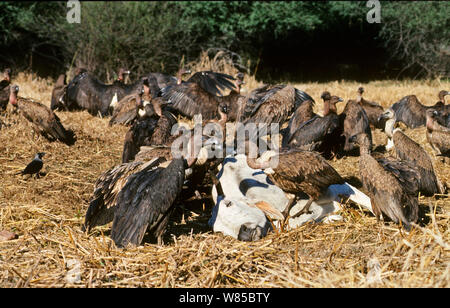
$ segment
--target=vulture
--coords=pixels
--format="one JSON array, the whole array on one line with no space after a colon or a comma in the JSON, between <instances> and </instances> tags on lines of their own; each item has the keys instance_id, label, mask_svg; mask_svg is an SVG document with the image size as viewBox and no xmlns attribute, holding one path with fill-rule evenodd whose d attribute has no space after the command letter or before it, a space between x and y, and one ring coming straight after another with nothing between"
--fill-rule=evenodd
<instances>
[{"instance_id":1,"label":"vulture","mask_svg":"<svg viewBox=\"0 0 450 308\"><path fill-rule=\"evenodd\" d=\"M190 70L184 68L180 68L177 73L176 77L161 73L157 72L147 74L149 79L154 78L156 79L157 85L160 89L162 89L170 85L180 84L184 81L182 79L183 75L187 75L192 73L191 72Z\"/></svg>"},{"instance_id":2,"label":"vulture","mask_svg":"<svg viewBox=\"0 0 450 308\"><path fill-rule=\"evenodd\" d=\"M446 105L445 102L445 96L450 95L450 91L447 91L443 90L438 93L439 100L435 105L428 109L433 109L438 111L440 115L436 117L436 120L442 125L448 127L450 127L450 104Z\"/></svg>"},{"instance_id":3,"label":"vulture","mask_svg":"<svg viewBox=\"0 0 450 308\"><path fill-rule=\"evenodd\" d=\"M383 114L384 110L382 106L375 102L368 101L363 98L362 95L365 91L363 87L359 87L358 89L358 93L356 101L364 110L368 118L370 125L376 128L380 129L384 129L385 125L383 119L380 119L381 114Z\"/></svg>"},{"instance_id":4,"label":"vulture","mask_svg":"<svg viewBox=\"0 0 450 308\"><path fill-rule=\"evenodd\" d=\"M10 93L11 68L6 68L3 73L3 77L1 81L0 82L0 111L2 111L6 110L9 101Z\"/></svg>"},{"instance_id":5,"label":"vulture","mask_svg":"<svg viewBox=\"0 0 450 308\"><path fill-rule=\"evenodd\" d=\"M327 157L331 157L333 152L335 154L342 143L341 133L342 135L342 128L340 124L340 119L337 113L336 103L344 101L340 97L331 95L327 90L321 96L324 102L324 107L323 116L316 115L307 121L301 124L299 128L295 131L289 141L286 143L288 147L295 147L303 150L316 151Z\"/></svg>"},{"instance_id":6,"label":"vulture","mask_svg":"<svg viewBox=\"0 0 450 308\"><path fill-rule=\"evenodd\" d=\"M436 122L436 117L440 116L438 111L432 109L428 109L426 115L427 122L426 123L426 137L431 146L437 155L445 156L446 157L450 157L450 128L445 127Z\"/></svg>"},{"instance_id":7,"label":"vulture","mask_svg":"<svg viewBox=\"0 0 450 308\"><path fill-rule=\"evenodd\" d=\"M396 223L400 223L405 229L409 231L411 227L411 223L415 223L418 219L419 205L417 195L418 191L419 175L417 171L408 163L388 158L382 158L376 159L371 155L369 138L366 134L362 133L351 137L351 142L357 142L360 148L359 171L361 180L370 197L374 213L378 220L383 213Z\"/></svg>"},{"instance_id":8,"label":"vulture","mask_svg":"<svg viewBox=\"0 0 450 308\"><path fill-rule=\"evenodd\" d=\"M305 122L318 115L313 112L313 110L315 103L313 100L304 100L295 111L291 117L288 126L282 132L282 146L285 147L287 146L296 130Z\"/></svg>"},{"instance_id":9,"label":"vulture","mask_svg":"<svg viewBox=\"0 0 450 308\"><path fill-rule=\"evenodd\" d=\"M51 102L50 108L53 110L57 108L56 107L61 101L64 94L64 92L66 85L66 75L64 74L60 74L56 82L52 91Z\"/></svg>"},{"instance_id":10,"label":"vulture","mask_svg":"<svg viewBox=\"0 0 450 308\"><path fill-rule=\"evenodd\" d=\"M156 156L151 160L145 162L137 161L119 165L103 173L96 182L93 195L86 213L83 229L89 231L95 226L105 224L113 221L111 236L118 247L125 247L129 244L136 245L140 244L147 229L158 240L158 244L162 244L162 236L168 223L170 215L174 209L175 201L180 194L188 168L195 168L194 164L201 158L198 152L194 154L193 137L188 141L188 149L181 157L167 160L163 157ZM186 153L191 153L188 157Z\"/></svg>"},{"instance_id":11,"label":"vulture","mask_svg":"<svg viewBox=\"0 0 450 308\"><path fill-rule=\"evenodd\" d=\"M429 155L421 146L406 135L398 128L394 129L395 116L391 110L388 110L381 116L385 119L387 119L385 132L392 141L398 159L409 162L417 171L419 175L419 191L426 196L432 196L437 193L442 195L444 192L444 188L435 173L432 161Z\"/></svg>"},{"instance_id":12,"label":"vulture","mask_svg":"<svg viewBox=\"0 0 450 308\"><path fill-rule=\"evenodd\" d=\"M407 127L412 128L423 126L426 124L426 111L429 109L433 109L443 111L443 113L436 117L437 122L446 127L450 120L449 117L449 108L445 103L445 96L448 95L448 91L440 91L438 96L440 100L435 105L431 106L426 106L422 105L415 95L410 95L403 98L399 101L393 104L390 108L395 114L395 118L399 121L404 123Z\"/></svg>"},{"instance_id":13,"label":"vulture","mask_svg":"<svg viewBox=\"0 0 450 308\"><path fill-rule=\"evenodd\" d=\"M65 88L63 98L58 102L59 103L51 108L55 109L61 107L70 110L86 110L91 114L95 116L98 114L105 116L112 114L111 110L115 104L127 95L138 92L144 80L141 79L132 84L125 84L116 81L112 84L105 84L100 81L89 73L84 71L74 77Z\"/></svg>"},{"instance_id":14,"label":"vulture","mask_svg":"<svg viewBox=\"0 0 450 308\"><path fill-rule=\"evenodd\" d=\"M35 132L42 135L50 141L60 141L68 145L74 145L75 140L73 131L65 129L57 115L49 108L41 103L28 98L16 97L19 90L18 85L12 85L10 91L10 99L9 101L13 107L21 113L24 118L31 122L32 127Z\"/></svg>"},{"instance_id":15,"label":"vulture","mask_svg":"<svg viewBox=\"0 0 450 308\"><path fill-rule=\"evenodd\" d=\"M109 126L116 124L120 124L128 126L134 123L137 118L146 116L150 116L154 113L161 117L161 108L158 99L154 99L160 88L155 87L156 81L154 77L151 77L154 82L150 84L147 78L143 80L143 84L138 93L128 95L118 102L114 109L112 116L109 122ZM152 108L146 108L147 104L152 104Z\"/></svg>"},{"instance_id":16,"label":"vulture","mask_svg":"<svg viewBox=\"0 0 450 308\"><path fill-rule=\"evenodd\" d=\"M161 90L161 95L164 100L168 102L169 106L176 110L184 116L191 118L196 114L201 114L204 121L219 118L218 110L218 106L224 101L225 97L221 96L221 91L226 89L231 90L234 88L234 78L230 75L209 71L202 71L196 73L190 77L187 81L180 84L170 85Z\"/></svg>"},{"instance_id":17,"label":"vulture","mask_svg":"<svg viewBox=\"0 0 450 308\"><path fill-rule=\"evenodd\" d=\"M135 121L128 131L125 136L122 158L122 162L125 163L133 160L136 154L138 153L140 146L161 145L170 143L174 136L171 136L172 127L177 123L175 116L168 110L165 109L161 111L161 116L159 117L156 112L151 116L146 116Z\"/></svg>"},{"instance_id":18,"label":"vulture","mask_svg":"<svg viewBox=\"0 0 450 308\"><path fill-rule=\"evenodd\" d=\"M240 102L240 108L238 116L238 121L244 124L249 123L264 123L266 124L277 123L283 124L294 111L306 100L314 101L309 94L305 92L288 85L264 85L252 91L244 98Z\"/></svg>"},{"instance_id":19,"label":"vulture","mask_svg":"<svg viewBox=\"0 0 450 308\"><path fill-rule=\"evenodd\" d=\"M295 217L307 212L308 214L310 205L326 192L329 186L335 184L345 184L344 180L339 174L319 153L297 149L281 149L278 154L272 151L265 157L268 159L259 162L248 153L247 158L247 163L250 168L255 169L263 169L271 181L285 192L297 195L302 192L309 196L309 200L303 209L295 215ZM293 197L283 213L286 217L291 207L295 204L296 198ZM247 141L248 145L253 148L248 150L255 152L255 144ZM277 159L272 158L276 155Z\"/></svg>"},{"instance_id":20,"label":"vulture","mask_svg":"<svg viewBox=\"0 0 450 308\"><path fill-rule=\"evenodd\" d=\"M235 88L231 90L230 94L226 96L223 97L222 104L226 105L228 110L227 114L228 120L233 122L237 120L237 116L239 111L240 101L240 100L244 96L240 94L241 88L241 86L246 83L243 81L244 77L244 73L240 73L236 74L235 79L236 79L234 83Z\"/></svg>"},{"instance_id":21,"label":"vulture","mask_svg":"<svg viewBox=\"0 0 450 308\"><path fill-rule=\"evenodd\" d=\"M370 143L370 149L372 149L372 136L369 119L363 107L355 101L349 100L346 105L342 113L339 115L341 126L343 130L343 134L345 141L343 151L350 151L356 148L358 146L348 141L351 137L360 133L364 133L368 136Z\"/></svg>"}]
</instances>

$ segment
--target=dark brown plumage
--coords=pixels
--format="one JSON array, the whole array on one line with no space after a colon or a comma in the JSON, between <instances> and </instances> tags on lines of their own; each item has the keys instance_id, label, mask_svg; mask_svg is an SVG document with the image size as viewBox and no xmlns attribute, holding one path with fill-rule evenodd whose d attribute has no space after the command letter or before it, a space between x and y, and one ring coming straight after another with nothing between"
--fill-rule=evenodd
<instances>
[{"instance_id":1,"label":"dark brown plumage","mask_svg":"<svg viewBox=\"0 0 450 308\"><path fill-rule=\"evenodd\" d=\"M154 77L156 79L158 87L162 89L170 85L180 84L184 81L182 79L183 75L191 74L191 71L185 68L180 68L177 73L176 76L173 76L157 72L149 73L148 76L150 78Z\"/></svg>"},{"instance_id":2,"label":"dark brown plumage","mask_svg":"<svg viewBox=\"0 0 450 308\"><path fill-rule=\"evenodd\" d=\"M407 127L412 128L423 126L426 124L426 114L427 110L431 109L438 110L442 112L436 119L440 124L446 126L450 125L449 107L445 104L445 96L448 91L440 91L438 96L440 100L435 105L431 106L426 106L422 105L415 95L410 95L403 98L399 101L392 105L390 108L394 111L397 121L403 122Z\"/></svg>"},{"instance_id":3,"label":"dark brown plumage","mask_svg":"<svg viewBox=\"0 0 450 308\"><path fill-rule=\"evenodd\" d=\"M125 97L116 104L111 118L109 122L109 127L115 124L130 125L140 117L151 117L154 113L159 116L162 116L161 103L161 99L155 98L160 89L156 86L156 81L153 76L152 78L153 85L147 78L143 80L143 84L140 88L138 93L131 94ZM152 104L152 108L146 108L147 104Z\"/></svg>"},{"instance_id":4,"label":"dark brown plumage","mask_svg":"<svg viewBox=\"0 0 450 308\"><path fill-rule=\"evenodd\" d=\"M171 135L172 128L177 122L176 118L168 111L164 110L163 109L161 117L153 116L140 119L133 124L125 136L122 158L122 163L132 161L137 153L138 153L141 146L162 145L170 143L172 139L176 137Z\"/></svg>"},{"instance_id":5,"label":"dark brown plumage","mask_svg":"<svg viewBox=\"0 0 450 308\"><path fill-rule=\"evenodd\" d=\"M5 111L8 104L8 103L10 95L10 86L11 74L11 70L10 68L6 68L3 73L3 76L1 81L0 82L0 111Z\"/></svg>"},{"instance_id":6,"label":"dark brown plumage","mask_svg":"<svg viewBox=\"0 0 450 308\"><path fill-rule=\"evenodd\" d=\"M340 121L343 131L342 135L344 136L345 140L343 151L350 151L358 147L357 145L349 141L350 137L357 134L361 133L365 133L369 137L370 145L370 149L372 149L372 135L370 127L369 120L364 108L359 104L355 101L349 100L346 105L342 113L339 115Z\"/></svg>"},{"instance_id":7,"label":"dark brown plumage","mask_svg":"<svg viewBox=\"0 0 450 308\"><path fill-rule=\"evenodd\" d=\"M274 166L273 158L269 161L259 163L253 158L247 156L247 162L249 166L254 169L263 169L273 183L279 187L285 192L297 195L301 192L306 193L310 198L307 204L301 212L296 215L309 211L309 207L313 201L318 199L321 195L325 193L329 186L333 184L341 184L346 183L339 174L319 153L294 149L281 149L278 155L278 164ZM285 214L289 212L291 205L293 205L295 200L292 200L290 204L285 211ZM247 143L254 147L253 143Z\"/></svg>"},{"instance_id":8,"label":"dark brown plumage","mask_svg":"<svg viewBox=\"0 0 450 308\"><path fill-rule=\"evenodd\" d=\"M243 98L244 96L240 94L241 86L241 85L245 84L243 80L244 78L244 74L242 73L238 73L235 77L235 88L231 90L230 94L226 96L222 97L222 99L221 103L226 106L228 110L227 114L228 120L233 122L237 120L240 104L239 100Z\"/></svg>"},{"instance_id":9,"label":"dark brown plumage","mask_svg":"<svg viewBox=\"0 0 450 308\"><path fill-rule=\"evenodd\" d=\"M418 189L423 195L432 196L436 193L440 194L444 193L444 188L435 173L432 161L429 155L421 146L406 135L399 129L394 129L395 120L395 116L391 110L387 110L382 116L386 121L386 126L385 131L387 135L392 141L397 156L400 160L407 161L419 172L419 185Z\"/></svg>"},{"instance_id":10,"label":"dark brown plumage","mask_svg":"<svg viewBox=\"0 0 450 308\"><path fill-rule=\"evenodd\" d=\"M437 123L435 119L438 115L438 111L432 109L428 109L426 115L427 119L426 126L427 127L426 136L427 140L430 144L437 155L445 156L450 158L450 129L441 125Z\"/></svg>"},{"instance_id":11,"label":"dark brown plumage","mask_svg":"<svg viewBox=\"0 0 450 308\"><path fill-rule=\"evenodd\" d=\"M238 116L238 121L244 124L251 123L266 123L264 124L278 123L283 124L302 102L308 100L315 101L307 93L288 85L265 85L250 92L245 98L240 100L240 110Z\"/></svg>"},{"instance_id":12,"label":"dark brown plumage","mask_svg":"<svg viewBox=\"0 0 450 308\"><path fill-rule=\"evenodd\" d=\"M288 146L291 139L294 134L303 123L318 115L313 112L313 110L315 103L311 100L306 100L300 104L291 117L289 121L288 127L282 131L282 147Z\"/></svg>"},{"instance_id":13,"label":"dark brown plumage","mask_svg":"<svg viewBox=\"0 0 450 308\"><path fill-rule=\"evenodd\" d=\"M327 158L331 157L337 153L343 142L341 136L342 132L342 128L337 111L336 103L343 102L341 98L336 96L332 96L328 91L324 91L321 97L324 103L324 107L323 116L316 115L309 120L301 124L299 128L293 134L287 145L290 147L294 147L299 149L311 151L318 151Z\"/></svg>"},{"instance_id":14,"label":"dark brown plumage","mask_svg":"<svg viewBox=\"0 0 450 308\"><path fill-rule=\"evenodd\" d=\"M170 85L160 90L162 98L168 102L169 106L179 112L183 115L190 118L197 114L201 114L203 119L206 120L216 119L220 116L217 111L219 106L222 102L221 91L226 89L230 90L234 88L233 77L225 74L209 71L202 71L194 74L185 82L175 85Z\"/></svg>"},{"instance_id":15,"label":"dark brown plumage","mask_svg":"<svg viewBox=\"0 0 450 308\"><path fill-rule=\"evenodd\" d=\"M358 93L356 101L364 110L368 118L369 124L375 128L382 129L384 129L385 125L384 120L380 118L381 114L383 114L384 110L382 106L375 102L365 100L362 96L364 92L364 88L360 87L359 89L358 87Z\"/></svg>"},{"instance_id":16,"label":"dark brown plumage","mask_svg":"<svg viewBox=\"0 0 450 308\"><path fill-rule=\"evenodd\" d=\"M140 161L121 164L110 169L101 174L94 184L94 190L93 195L90 200L89 206L85 216L85 221L83 227L83 231L89 231L96 226L107 224L113 220L116 207L117 195L125 185L130 175L146 169L151 169L163 162L165 160L157 156L153 156L151 159L144 161Z\"/></svg>"},{"instance_id":17,"label":"dark brown plumage","mask_svg":"<svg viewBox=\"0 0 450 308\"><path fill-rule=\"evenodd\" d=\"M364 134L359 134L352 137L351 141L358 143L360 148L359 171L362 182L370 197L374 213L378 220L383 213L396 223L401 223L409 231L411 227L411 223L417 222L419 206L417 197L419 176L417 171L405 164L393 159L386 159L382 158L378 160L371 156L369 138Z\"/></svg>"},{"instance_id":18,"label":"dark brown plumage","mask_svg":"<svg viewBox=\"0 0 450 308\"><path fill-rule=\"evenodd\" d=\"M95 116L99 114L102 116L106 116L112 113L112 105L115 99L120 100L127 95L138 92L142 84L144 79L140 79L133 83L128 85L121 82L115 82L112 84L105 84L88 72L82 72L74 77L65 88L63 97L56 106L52 106L52 108L62 108L70 110L86 110L91 114Z\"/></svg>"},{"instance_id":19,"label":"dark brown plumage","mask_svg":"<svg viewBox=\"0 0 450 308\"><path fill-rule=\"evenodd\" d=\"M66 75L64 74L60 74L56 82L52 91L51 100L51 105L50 107L53 111L63 98L64 93L66 85Z\"/></svg>"},{"instance_id":20,"label":"dark brown plumage","mask_svg":"<svg viewBox=\"0 0 450 308\"><path fill-rule=\"evenodd\" d=\"M19 88L16 84L11 86L10 102L15 109L19 111L21 115L31 123L33 130L37 133L42 135L50 141L60 141L68 145L72 145L75 141L73 132L65 129L57 115L49 108L41 103L28 98L16 97L19 90Z\"/></svg>"}]
</instances>

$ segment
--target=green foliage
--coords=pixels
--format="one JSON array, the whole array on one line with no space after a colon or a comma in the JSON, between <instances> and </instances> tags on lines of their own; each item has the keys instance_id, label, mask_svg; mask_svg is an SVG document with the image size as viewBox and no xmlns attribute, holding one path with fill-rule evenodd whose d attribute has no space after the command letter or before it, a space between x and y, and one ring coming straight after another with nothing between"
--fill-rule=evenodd
<instances>
[{"instance_id":1,"label":"green foliage","mask_svg":"<svg viewBox=\"0 0 450 308\"><path fill-rule=\"evenodd\" d=\"M72 63L84 66L101 77L111 79L120 65L126 67L139 75L152 71L176 72L182 58L187 62L193 60L204 50L211 48L225 48L241 55L255 63L263 50L273 54L279 49L293 57L297 52L300 57L325 56L318 51L332 49L336 53L345 54L340 48L350 44L356 48L382 45L385 52L405 61L405 67L418 66L429 76L438 71L440 75L448 75L450 2L381 2L381 24L370 24L366 21L367 1L289 1L277 2L241 1L135 2L131 1L115 2L87 2L81 1L81 24L69 24L66 20L67 2L0 2L0 44L5 49L18 43L33 42L24 48L47 44L62 54L67 69ZM333 61L340 61L338 56Z\"/></svg>"},{"instance_id":2,"label":"green foliage","mask_svg":"<svg viewBox=\"0 0 450 308\"><path fill-rule=\"evenodd\" d=\"M400 3L396 2L382 3L382 19L383 26L379 35L385 40L385 45L393 55L405 60L406 65L404 69L414 66L420 67L420 72L429 77L449 76L450 72L450 2L436 2L429 1L425 2L414 2Z\"/></svg>"}]
</instances>

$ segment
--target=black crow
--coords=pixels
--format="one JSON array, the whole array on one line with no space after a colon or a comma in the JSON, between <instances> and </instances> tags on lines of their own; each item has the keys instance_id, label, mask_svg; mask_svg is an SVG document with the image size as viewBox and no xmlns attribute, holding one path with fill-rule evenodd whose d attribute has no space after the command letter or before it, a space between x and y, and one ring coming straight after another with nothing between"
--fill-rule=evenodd
<instances>
[{"instance_id":1,"label":"black crow","mask_svg":"<svg viewBox=\"0 0 450 308\"><path fill-rule=\"evenodd\" d=\"M24 170L16 174L27 175L25 174L29 174L31 175L36 174L36 177L39 178L39 172L42 168L43 167L43 163L42 158L45 154L44 152L38 152L35 156L33 160L28 164Z\"/></svg>"}]
</instances>

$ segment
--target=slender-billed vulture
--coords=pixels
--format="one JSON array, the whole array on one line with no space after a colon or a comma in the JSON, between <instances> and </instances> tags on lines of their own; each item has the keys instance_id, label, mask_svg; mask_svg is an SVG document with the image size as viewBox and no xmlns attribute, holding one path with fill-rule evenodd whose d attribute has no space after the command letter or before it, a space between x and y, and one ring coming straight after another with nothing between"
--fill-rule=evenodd
<instances>
[{"instance_id":1,"label":"slender-billed vulture","mask_svg":"<svg viewBox=\"0 0 450 308\"><path fill-rule=\"evenodd\" d=\"M357 92L358 92L356 100L357 103L360 104L366 113L370 124L371 125L375 128L382 129L384 129L385 125L384 121L381 117L380 119L381 114L383 114L384 110L382 106L375 102L365 100L362 96L364 92L365 91L363 87L359 87Z\"/></svg>"},{"instance_id":2,"label":"slender-billed vulture","mask_svg":"<svg viewBox=\"0 0 450 308\"><path fill-rule=\"evenodd\" d=\"M386 121L386 126L385 131L389 139L391 139L391 144L394 146L397 157L401 160L410 162L413 167L417 170L420 176L419 181L419 191L426 196L432 196L437 193L440 194L444 193L444 189L442 184L435 173L432 161L427 152L416 142L403 133L399 128L394 129L395 116L391 110L387 110L382 116Z\"/></svg>"},{"instance_id":3,"label":"slender-billed vulture","mask_svg":"<svg viewBox=\"0 0 450 308\"><path fill-rule=\"evenodd\" d=\"M439 115L439 112L437 110L429 109L426 114L427 119L426 126L427 129L426 134L427 141L429 142L436 154L441 156L450 157L450 128L445 127L437 123L436 119Z\"/></svg>"},{"instance_id":4,"label":"slender-billed vulture","mask_svg":"<svg viewBox=\"0 0 450 308\"><path fill-rule=\"evenodd\" d=\"M386 158L375 159L371 154L369 138L366 134L362 133L351 137L351 141L359 144L360 151L359 166L359 172L364 188L368 191L372 204L374 213L378 220L383 213L396 223L401 223L405 229L409 231L413 222L417 222L418 218L419 206L417 197L419 185L418 186L420 176L417 171L408 164L397 160Z\"/></svg>"},{"instance_id":5,"label":"slender-billed vulture","mask_svg":"<svg viewBox=\"0 0 450 308\"><path fill-rule=\"evenodd\" d=\"M263 169L271 181L285 192L297 195L302 192L309 196L309 200L305 206L296 216L304 213L308 213L311 203L316 200L327 191L328 187L333 184L344 184L345 182L339 174L319 153L297 149L281 149L279 153L273 152L266 156L270 160L262 161L257 161L251 152L247 156L247 163L250 168L257 169ZM293 198L284 212L285 217L296 200ZM251 141L246 143L251 147L257 147ZM257 150L249 148L249 150L254 152ZM273 159L274 155L278 159Z\"/></svg>"},{"instance_id":6,"label":"slender-billed vulture","mask_svg":"<svg viewBox=\"0 0 450 308\"><path fill-rule=\"evenodd\" d=\"M75 141L74 135L73 131L65 129L57 115L49 108L41 103L29 98L17 97L19 89L18 85L12 85L10 91L10 99L9 101L14 108L15 111L19 111L20 114L31 123L33 130L37 133L42 135L50 141L60 141L68 145L72 145Z\"/></svg>"}]
</instances>

